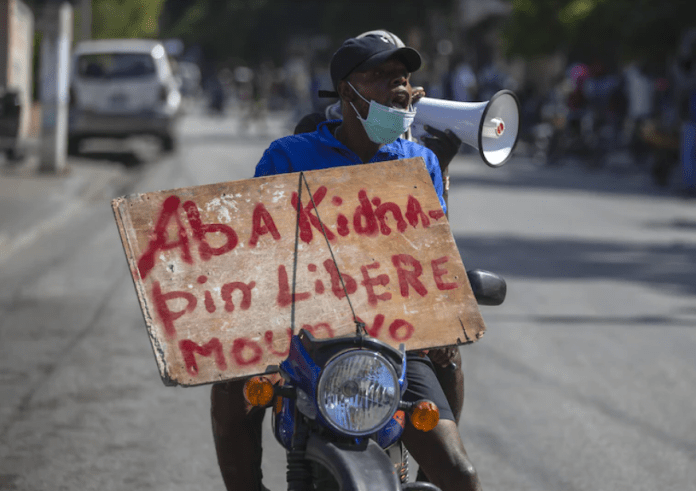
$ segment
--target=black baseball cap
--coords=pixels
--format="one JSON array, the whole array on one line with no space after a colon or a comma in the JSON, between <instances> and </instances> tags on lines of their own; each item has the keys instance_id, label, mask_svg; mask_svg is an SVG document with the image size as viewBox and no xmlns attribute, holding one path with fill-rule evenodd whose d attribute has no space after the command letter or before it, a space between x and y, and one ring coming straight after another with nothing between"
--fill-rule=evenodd
<instances>
[{"instance_id":1,"label":"black baseball cap","mask_svg":"<svg viewBox=\"0 0 696 491\"><path fill-rule=\"evenodd\" d=\"M365 71L375 67L390 59L395 58L403 62L409 72L416 72L421 67L421 56L415 49L408 47L397 47L390 39L383 35L371 34L363 37L347 39L333 55L330 65L330 73L335 90L339 82L354 71Z\"/></svg>"}]
</instances>

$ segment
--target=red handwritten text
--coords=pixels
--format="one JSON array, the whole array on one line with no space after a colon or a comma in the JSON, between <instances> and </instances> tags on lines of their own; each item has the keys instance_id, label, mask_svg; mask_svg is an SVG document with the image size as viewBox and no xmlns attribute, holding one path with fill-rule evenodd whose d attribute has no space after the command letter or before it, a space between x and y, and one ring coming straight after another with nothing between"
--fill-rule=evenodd
<instances>
[{"instance_id":1,"label":"red handwritten text","mask_svg":"<svg viewBox=\"0 0 696 491\"><path fill-rule=\"evenodd\" d=\"M195 378L199 373L199 361L196 356L207 358L213 357L216 368L220 371L226 370L229 363L242 367L257 365L263 362L267 353L276 357L286 357L290 351L291 330L287 328L283 341L274 339L275 332L270 330L266 331L263 336L263 340L257 340L242 336L233 339L227 352L221 341L216 337L211 338L208 342L201 345L189 339L182 339L178 344L187 372ZM367 326L368 333L375 338L381 335L393 341L404 342L412 337L415 328L409 322L402 319L393 320L386 331L382 329L385 323L385 315L377 314L374 319L372 326ZM313 325L304 323L301 328L308 331L317 338L335 338L335 332L329 323L320 322Z\"/></svg>"}]
</instances>

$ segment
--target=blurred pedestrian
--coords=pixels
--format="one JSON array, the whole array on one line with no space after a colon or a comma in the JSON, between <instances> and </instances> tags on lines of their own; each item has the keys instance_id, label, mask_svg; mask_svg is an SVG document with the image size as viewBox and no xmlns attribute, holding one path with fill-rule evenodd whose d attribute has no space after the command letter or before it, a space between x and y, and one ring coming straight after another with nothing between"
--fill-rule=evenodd
<instances>
[{"instance_id":1,"label":"blurred pedestrian","mask_svg":"<svg viewBox=\"0 0 696 491\"><path fill-rule=\"evenodd\" d=\"M207 95L208 103L208 108L210 112L217 115L221 115L224 113L225 99L226 99L225 92L223 85L216 70L210 70L204 80L203 85L203 89Z\"/></svg>"},{"instance_id":2,"label":"blurred pedestrian","mask_svg":"<svg viewBox=\"0 0 696 491\"><path fill-rule=\"evenodd\" d=\"M450 75L451 79L452 94L453 100L461 102L470 102L475 101L477 96L478 86L476 75L470 63L466 60L464 56L460 56L459 61L455 65Z\"/></svg>"},{"instance_id":3,"label":"blurred pedestrian","mask_svg":"<svg viewBox=\"0 0 696 491\"><path fill-rule=\"evenodd\" d=\"M678 52L674 70L677 87L677 94L682 119L681 132L681 151L680 158L682 170L684 193L688 196L696 197L696 28L689 30L684 34Z\"/></svg>"}]
</instances>

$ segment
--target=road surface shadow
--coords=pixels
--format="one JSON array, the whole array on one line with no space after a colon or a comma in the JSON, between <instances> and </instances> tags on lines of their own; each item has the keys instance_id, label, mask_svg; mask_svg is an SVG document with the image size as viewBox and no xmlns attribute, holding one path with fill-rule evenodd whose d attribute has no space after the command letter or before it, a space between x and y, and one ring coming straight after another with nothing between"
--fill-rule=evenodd
<instances>
[{"instance_id":1,"label":"road surface shadow","mask_svg":"<svg viewBox=\"0 0 696 491\"><path fill-rule=\"evenodd\" d=\"M696 295L696 243L654 244L640 244L632 242L612 242L564 239L538 239L514 236L491 236L454 236L465 265L469 269L477 268L486 269L505 276L513 276L537 279L566 279L615 280L639 283L662 289L672 289L677 293Z\"/></svg>"},{"instance_id":2,"label":"road surface shadow","mask_svg":"<svg viewBox=\"0 0 696 491\"><path fill-rule=\"evenodd\" d=\"M696 232L696 220L692 220L678 218L671 221L667 222L654 221L645 223L646 228L659 229L670 229L679 230L692 231Z\"/></svg>"},{"instance_id":3,"label":"road surface shadow","mask_svg":"<svg viewBox=\"0 0 696 491\"><path fill-rule=\"evenodd\" d=\"M509 315L492 312L487 315L487 319L491 320L495 323L503 322L512 324L529 323L536 325L550 325L555 327L562 326L566 327L571 326L639 326L653 327L657 326L664 327L695 327L693 317L684 317L661 315L617 316L595 315ZM694 313L685 309L674 314L687 315Z\"/></svg>"}]
</instances>

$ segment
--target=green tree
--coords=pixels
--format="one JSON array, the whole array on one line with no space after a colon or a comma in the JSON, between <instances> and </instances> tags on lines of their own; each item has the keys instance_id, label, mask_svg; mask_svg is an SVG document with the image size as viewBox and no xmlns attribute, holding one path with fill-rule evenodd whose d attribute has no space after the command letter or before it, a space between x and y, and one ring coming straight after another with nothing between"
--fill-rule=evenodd
<instances>
[{"instance_id":1,"label":"green tree","mask_svg":"<svg viewBox=\"0 0 696 491\"><path fill-rule=\"evenodd\" d=\"M159 36L159 18L166 0L93 0L92 12L93 24L92 32L95 39L116 38L155 38Z\"/></svg>"},{"instance_id":2,"label":"green tree","mask_svg":"<svg viewBox=\"0 0 696 491\"><path fill-rule=\"evenodd\" d=\"M425 0L377 1L354 0L350 2L343 0L227 0L223 3L219 0L198 0L194 2L182 0L168 0L162 19L162 36L180 38L188 44L200 44L209 58L221 60L236 58L251 64L267 58L281 59L285 54L290 40L299 36L309 39L319 36L327 36L332 48L346 38L364 31L380 28L388 29L403 35L413 26L425 26L432 11L450 11L456 4L456 0Z\"/></svg>"},{"instance_id":3,"label":"green tree","mask_svg":"<svg viewBox=\"0 0 696 491\"><path fill-rule=\"evenodd\" d=\"M673 53L684 30L693 25L696 18L696 2L689 0L512 0L513 12L505 26L503 32L508 54L529 58L534 56L562 51L577 59L603 58L618 61L639 57L651 61L663 60Z\"/></svg>"}]
</instances>

